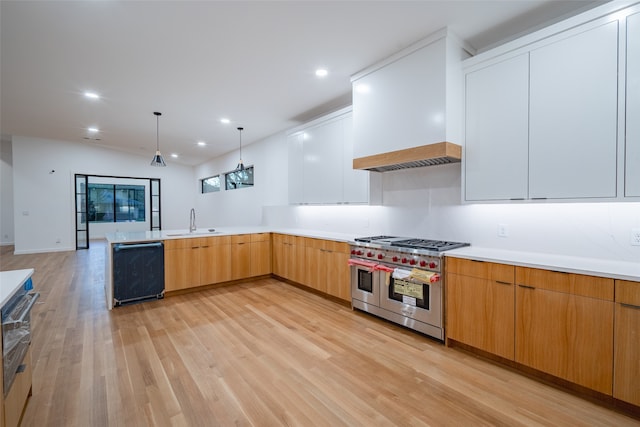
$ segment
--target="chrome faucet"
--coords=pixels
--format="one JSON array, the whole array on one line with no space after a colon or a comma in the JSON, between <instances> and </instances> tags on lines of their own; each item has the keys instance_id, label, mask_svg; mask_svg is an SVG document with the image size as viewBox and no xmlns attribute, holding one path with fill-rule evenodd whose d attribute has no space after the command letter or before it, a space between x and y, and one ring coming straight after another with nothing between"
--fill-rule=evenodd
<instances>
[{"instance_id":1,"label":"chrome faucet","mask_svg":"<svg viewBox=\"0 0 640 427\"><path fill-rule=\"evenodd\" d=\"M189 232L192 233L196 231L196 217L195 210L193 207L190 212L190 221Z\"/></svg>"}]
</instances>

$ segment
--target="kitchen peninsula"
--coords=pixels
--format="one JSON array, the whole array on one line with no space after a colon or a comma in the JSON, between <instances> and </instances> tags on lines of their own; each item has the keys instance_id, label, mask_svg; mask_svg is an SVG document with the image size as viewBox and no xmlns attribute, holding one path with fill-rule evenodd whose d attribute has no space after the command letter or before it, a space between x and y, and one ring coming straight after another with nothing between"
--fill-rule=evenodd
<instances>
[{"instance_id":1,"label":"kitchen peninsula","mask_svg":"<svg viewBox=\"0 0 640 427\"><path fill-rule=\"evenodd\" d=\"M226 227L212 231L208 229L199 229L194 232L179 230L110 233L106 235L105 290L107 307L110 311L114 307L113 256L114 245L125 244L138 244L158 242L164 243L165 259L165 291L171 293L206 285L274 274L287 278L287 274L272 270L272 265L277 263L271 259L277 257L278 240L275 235L272 248L272 233L309 239L309 247L320 247L321 251L343 253L344 262L336 262L336 267L348 270L347 262L348 254L348 242L353 240L354 236L346 234L322 231L293 229L275 230L265 227ZM332 293L344 300L350 300L347 283ZM303 280L295 280L312 288L320 287L321 291L326 287L307 283ZM329 249L323 246L338 246ZM251 259L251 263L246 262Z\"/></svg>"}]
</instances>

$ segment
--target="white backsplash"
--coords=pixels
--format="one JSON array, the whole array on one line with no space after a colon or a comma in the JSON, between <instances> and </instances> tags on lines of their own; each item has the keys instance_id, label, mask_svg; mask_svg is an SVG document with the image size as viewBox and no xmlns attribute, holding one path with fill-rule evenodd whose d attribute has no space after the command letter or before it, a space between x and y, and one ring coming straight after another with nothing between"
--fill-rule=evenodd
<instances>
[{"instance_id":1,"label":"white backsplash","mask_svg":"<svg viewBox=\"0 0 640 427\"><path fill-rule=\"evenodd\" d=\"M635 262L640 262L640 246L631 246L630 241L631 229L640 227L640 203L551 203L465 204L461 204L460 164L384 173L383 179L383 206L267 206L263 208L263 224L278 227L294 227L344 233L359 236L386 234L469 242L475 246ZM508 234L507 238L498 236L498 226L503 224Z\"/></svg>"}]
</instances>

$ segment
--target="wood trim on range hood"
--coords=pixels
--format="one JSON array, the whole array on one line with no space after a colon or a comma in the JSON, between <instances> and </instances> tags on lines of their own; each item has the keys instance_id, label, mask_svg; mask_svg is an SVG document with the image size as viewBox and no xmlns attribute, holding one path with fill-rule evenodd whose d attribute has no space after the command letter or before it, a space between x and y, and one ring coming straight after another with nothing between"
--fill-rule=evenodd
<instances>
[{"instance_id":1,"label":"wood trim on range hood","mask_svg":"<svg viewBox=\"0 0 640 427\"><path fill-rule=\"evenodd\" d=\"M385 153L353 159L353 169L362 169L379 172L383 172L410 168L430 166L461 162L462 152L461 146L448 142L437 143L416 147Z\"/></svg>"}]
</instances>

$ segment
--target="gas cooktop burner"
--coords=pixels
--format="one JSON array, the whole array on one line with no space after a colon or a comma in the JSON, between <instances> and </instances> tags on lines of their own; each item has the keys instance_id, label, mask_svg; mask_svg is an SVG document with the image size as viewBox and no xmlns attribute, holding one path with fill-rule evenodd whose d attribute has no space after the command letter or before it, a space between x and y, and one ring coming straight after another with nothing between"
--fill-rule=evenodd
<instances>
[{"instance_id":1,"label":"gas cooktop burner","mask_svg":"<svg viewBox=\"0 0 640 427\"><path fill-rule=\"evenodd\" d=\"M467 243L453 242L432 240L422 239L405 239L407 240L402 240L391 242L391 246L403 247L436 251L444 251L466 246L470 245Z\"/></svg>"},{"instance_id":2,"label":"gas cooktop burner","mask_svg":"<svg viewBox=\"0 0 640 427\"><path fill-rule=\"evenodd\" d=\"M384 246L390 246L398 248L403 248L425 250L440 252L470 245L467 243L433 240L401 237L381 235L381 236L362 237L353 239L357 242L377 244Z\"/></svg>"},{"instance_id":3,"label":"gas cooktop burner","mask_svg":"<svg viewBox=\"0 0 640 427\"><path fill-rule=\"evenodd\" d=\"M361 242L370 243L376 241L394 239L398 239L396 238L398 237L381 235L381 236L362 237L353 239L356 240L354 241Z\"/></svg>"}]
</instances>

